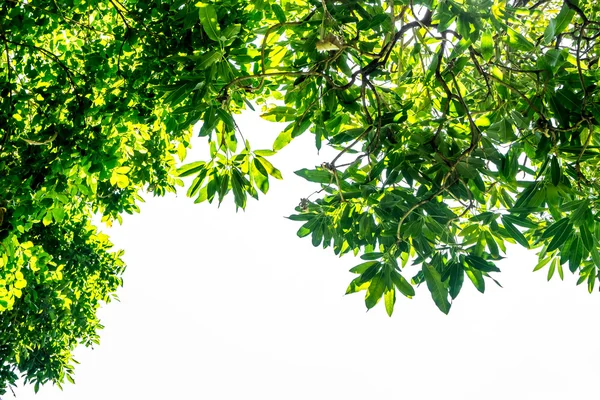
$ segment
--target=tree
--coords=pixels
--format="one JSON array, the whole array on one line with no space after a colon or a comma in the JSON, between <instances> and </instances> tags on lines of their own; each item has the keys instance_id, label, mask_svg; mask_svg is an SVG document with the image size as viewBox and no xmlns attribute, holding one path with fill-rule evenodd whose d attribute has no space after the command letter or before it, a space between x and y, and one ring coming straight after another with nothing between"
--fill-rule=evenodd
<instances>
[{"instance_id":1,"label":"tree","mask_svg":"<svg viewBox=\"0 0 600 400\"><path fill-rule=\"evenodd\" d=\"M509 243L540 250L538 268L563 278L565 266L593 291L600 267L598 206L600 147L600 105L598 101L600 6L594 2L505 0L300 0L264 1L106 0L90 2L83 0L6 0L0 7L1 88L0 219L0 395L21 376L36 385L73 379L72 351L77 345L98 343L96 308L114 297L125 265L106 237L90 221L96 213L108 224L136 211L142 190L160 196L191 179L187 194L198 202L219 202L232 191L236 206L245 209L247 199L268 191L270 177L280 179L282 174L267 160L301 134L314 134L316 149L326 144L337 151L335 158L295 173L318 185L314 194L304 198L290 219L303 222L297 236L310 236L314 246L331 247L336 254L361 253L363 262L350 270L357 275L346 292L366 291L365 304L370 309L382 299L391 316L397 294L414 297L415 287L425 282L438 309L447 314L466 277L482 293L493 274ZM235 122L236 114L259 107L266 120L289 123L269 149L253 149ZM210 143L210 159L175 167L185 158L193 124Z\"/></svg>"}]
</instances>

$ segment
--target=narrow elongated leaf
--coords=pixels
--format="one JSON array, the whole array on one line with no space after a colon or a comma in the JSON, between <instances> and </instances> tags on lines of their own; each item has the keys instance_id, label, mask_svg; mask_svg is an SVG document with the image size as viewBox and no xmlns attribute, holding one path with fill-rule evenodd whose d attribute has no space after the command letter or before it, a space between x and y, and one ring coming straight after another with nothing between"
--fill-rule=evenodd
<instances>
[{"instance_id":1,"label":"narrow elongated leaf","mask_svg":"<svg viewBox=\"0 0 600 400\"><path fill-rule=\"evenodd\" d=\"M557 221L547 228L544 232L541 237L541 239L546 239L552 237L561 232L563 232L570 222L569 218L567 217Z\"/></svg>"},{"instance_id":2,"label":"narrow elongated leaf","mask_svg":"<svg viewBox=\"0 0 600 400\"><path fill-rule=\"evenodd\" d=\"M183 177L191 175L198 172L204 168L205 168L206 163L203 161L197 161L199 162L194 162L184 165L181 167L177 169L177 174L179 177Z\"/></svg>"},{"instance_id":3,"label":"narrow elongated leaf","mask_svg":"<svg viewBox=\"0 0 600 400\"><path fill-rule=\"evenodd\" d=\"M569 237L573 232L573 225L569 222L564 227L561 231L557 232L548 246L547 251L552 251L560 247Z\"/></svg>"},{"instance_id":4,"label":"narrow elongated leaf","mask_svg":"<svg viewBox=\"0 0 600 400\"><path fill-rule=\"evenodd\" d=\"M432 296L433 300L436 305L443 313L448 314L450 310L451 305L448 299L448 289L444 285L441 280L440 275L435 268L425 263L422 270L424 275L427 286Z\"/></svg>"},{"instance_id":5,"label":"narrow elongated leaf","mask_svg":"<svg viewBox=\"0 0 600 400\"><path fill-rule=\"evenodd\" d=\"M371 279L371 284L369 285L365 299L365 304L368 310L376 305L383 295L386 288L386 283L384 278L381 273L379 273Z\"/></svg>"},{"instance_id":6,"label":"narrow elongated leaf","mask_svg":"<svg viewBox=\"0 0 600 400\"><path fill-rule=\"evenodd\" d=\"M394 284L400 292L405 296L411 298L415 295L415 291L413 286L397 271L392 271L391 278Z\"/></svg>"},{"instance_id":7,"label":"narrow elongated leaf","mask_svg":"<svg viewBox=\"0 0 600 400\"><path fill-rule=\"evenodd\" d=\"M480 271L487 272L500 272L499 268L498 268L491 262L487 261L479 256L471 255L467 255L464 260L471 266L476 269Z\"/></svg>"},{"instance_id":8,"label":"narrow elongated leaf","mask_svg":"<svg viewBox=\"0 0 600 400\"><path fill-rule=\"evenodd\" d=\"M384 301L387 314L391 317L393 312L396 299L395 294L395 290L393 287L384 292Z\"/></svg>"},{"instance_id":9,"label":"narrow elongated leaf","mask_svg":"<svg viewBox=\"0 0 600 400\"><path fill-rule=\"evenodd\" d=\"M314 170L302 169L294 172L297 175L302 177L311 182L322 183L327 184L331 183L333 178L331 173L325 170Z\"/></svg>"},{"instance_id":10,"label":"narrow elongated leaf","mask_svg":"<svg viewBox=\"0 0 600 400\"><path fill-rule=\"evenodd\" d=\"M470 268L465 268L465 272L473 284L479 292L484 293L485 291L485 282L482 275L482 272L476 269Z\"/></svg>"},{"instance_id":11,"label":"narrow elongated leaf","mask_svg":"<svg viewBox=\"0 0 600 400\"><path fill-rule=\"evenodd\" d=\"M449 293L453 300L458 296L462 287L464 280L464 271L463 267L461 263L453 263L452 268L450 275L449 288Z\"/></svg>"},{"instance_id":12,"label":"narrow elongated leaf","mask_svg":"<svg viewBox=\"0 0 600 400\"><path fill-rule=\"evenodd\" d=\"M365 272L368 268L380 263L376 261L369 261L362 263L350 269L349 271L353 273L361 274Z\"/></svg>"},{"instance_id":13,"label":"narrow elongated leaf","mask_svg":"<svg viewBox=\"0 0 600 400\"><path fill-rule=\"evenodd\" d=\"M486 61L490 61L494 53L494 46L491 31L487 31L483 33L481 41L481 49L482 55L485 60Z\"/></svg>"},{"instance_id":14,"label":"narrow elongated leaf","mask_svg":"<svg viewBox=\"0 0 600 400\"><path fill-rule=\"evenodd\" d=\"M507 219L505 215L501 218L505 228L512 238L516 240L518 243L527 248L529 248L529 243L528 241L522 233L511 223L509 219Z\"/></svg>"}]
</instances>

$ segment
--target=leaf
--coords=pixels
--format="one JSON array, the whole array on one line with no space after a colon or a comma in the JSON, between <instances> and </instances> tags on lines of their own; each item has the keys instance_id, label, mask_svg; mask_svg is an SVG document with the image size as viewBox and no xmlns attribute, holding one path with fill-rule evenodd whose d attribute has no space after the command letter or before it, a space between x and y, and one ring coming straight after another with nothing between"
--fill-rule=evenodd
<instances>
[{"instance_id":1,"label":"leaf","mask_svg":"<svg viewBox=\"0 0 600 400\"><path fill-rule=\"evenodd\" d=\"M275 141L273 145L273 151L279 151L290 143L292 139L292 132L290 129L286 129L279 134Z\"/></svg>"},{"instance_id":2,"label":"leaf","mask_svg":"<svg viewBox=\"0 0 600 400\"><path fill-rule=\"evenodd\" d=\"M541 269L546 265L548 264L548 262L552 260L552 257L547 257L540 260L539 260L538 264L534 267L533 272L537 271Z\"/></svg>"},{"instance_id":3,"label":"leaf","mask_svg":"<svg viewBox=\"0 0 600 400\"><path fill-rule=\"evenodd\" d=\"M550 268L549 268L547 277L547 281L550 281L556 269L557 265L561 265L559 263L559 258L554 258L553 262L550 264Z\"/></svg>"},{"instance_id":4,"label":"leaf","mask_svg":"<svg viewBox=\"0 0 600 400\"><path fill-rule=\"evenodd\" d=\"M575 237L569 251L569 267L570 271L574 273L580 266L583 259L584 246L580 235L575 235Z\"/></svg>"},{"instance_id":5,"label":"leaf","mask_svg":"<svg viewBox=\"0 0 600 400\"><path fill-rule=\"evenodd\" d=\"M450 302L448 300L448 291L442 282L440 276L438 272L435 268L428 264L424 264L422 269L425 279L428 288L436 305L444 314L448 314L451 306Z\"/></svg>"},{"instance_id":6,"label":"leaf","mask_svg":"<svg viewBox=\"0 0 600 400\"><path fill-rule=\"evenodd\" d=\"M369 253L362 254L360 258L364 260L375 260L379 259L383 257L384 253L378 252L369 252Z\"/></svg>"},{"instance_id":7,"label":"leaf","mask_svg":"<svg viewBox=\"0 0 600 400\"><path fill-rule=\"evenodd\" d=\"M542 240L545 239L552 237L559 233L564 231L566 227L570 224L570 220L567 216L549 226L544 232L541 237Z\"/></svg>"},{"instance_id":8,"label":"leaf","mask_svg":"<svg viewBox=\"0 0 600 400\"><path fill-rule=\"evenodd\" d=\"M215 9L213 5L202 3L197 3L196 5L199 9L199 16L201 24L208 37L214 41L218 42L222 40L217 14Z\"/></svg>"},{"instance_id":9,"label":"leaf","mask_svg":"<svg viewBox=\"0 0 600 400\"><path fill-rule=\"evenodd\" d=\"M494 46L491 32L489 30L485 32L484 32L482 36L481 43L481 52L483 57L486 62L489 62L492 57L494 53Z\"/></svg>"},{"instance_id":10,"label":"leaf","mask_svg":"<svg viewBox=\"0 0 600 400\"><path fill-rule=\"evenodd\" d=\"M465 268L465 272L473 284L479 292L484 293L485 289L485 282L483 279L482 272L478 270L469 268Z\"/></svg>"},{"instance_id":11,"label":"leaf","mask_svg":"<svg viewBox=\"0 0 600 400\"><path fill-rule=\"evenodd\" d=\"M242 209L245 209L246 203L247 198L245 190L245 183L243 178L240 172L236 167L232 171L232 178L231 182L234 195L234 199L236 206Z\"/></svg>"},{"instance_id":12,"label":"leaf","mask_svg":"<svg viewBox=\"0 0 600 400\"><path fill-rule=\"evenodd\" d=\"M549 23L544 32L544 43L549 44L559 35L567 28L572 19L576 12L570 8L567 1L565 1L558 15L553 19Z\"/></svg>"},{"instance_id":13,"label":"leaf","mask_svg":"<svg viewBox=\"0 0 600 400\"><path fill-rule=\"evenodd\" d=\"M492 262L487 261L481 257L470 254L470 255L465 256L465 260L469 265L478 270L485 272L501 272Z\"/></svg>"},{"instance_id":14,"label":"leaf","mask_svg":"<svg viewBox=\"0 0 600 400\"><path fill-rule=\"evenodd\" d=\"M354 267L349 270L350 272L360 274L364 273L367 269L375 265L380 263L376 261L368 261L363 263L362 263Z\"/></svg>"},{"instance_id":15,"label":"leaf","mask_svg":"<svg viewBox=\"0 0 600 400\"><path fill-rule=\"evenodd\" d=\"M505 217L507 216L503 216L502 219L503 224L505 228L512 238L514 239L520 244L526 248L529 248L529 243L527 239L525 237L510 221L511 220Z\"/></svg>"},{"instance_id":16,"label":"leaf","mask_svg":"<svg viewBox=\"0 0 600 400\"><path fill-rule=\"evenodd\" d=\"M561 169L558 160L556 156L553 156L551 160L551 176L552 182L554 186L558 186L560 182L561 176Z\"/></svg>"},{"instance_id":17,"label":"leaf","mask_svg":"<svg viewBox=\"0 0 600 400\"><path fill-rule=\"evenodd\" d=\"M548 253L549 252L553 251L562 245L569 237L573 232L573 225L570 223L568 223L563 230L559 232L555 235L550 243L547 248Z\"/></svg>"},{"instance_id":18,"label":"leaf","mask_svg":"<svg viewBox=\"0 0 600 400\"><path fill-rule=\"evenodd\" d=\"M203 161L198 161L196 162L189 163L185 165L184 165L177 169L177 176L180 177L185 177L196 173L200 171L205 168L206 163Z\"/></svg>"},{"instance_id":19,"label":"leaf","mask_svg":"<svg viewBox=\"0 0 600 400\"><path fill-rule=\"evenodd\" d=\"M368 310L376 305L383 295L386 287L385 279L383 277L381 273L379 273L372 278L365 297L365 304Z\"/></svg>"},{"instance_id":20,"label":"leaf","mask_svg":"<svg viewBox=\"0 0 600 400\"><path fill-rule=\"evenodd\" d=\"M199 58L197 63L195 67L198 70L205 70L213 64L220 60L224 56L221 52L217 50L211 50L204 54Z\"/></svg>"},{"instance_id":21,"label":"leaf","mask_svg":"<svg viewBox=\"0 0 600 400\"><path fill-rule=\"evenodd\" d=\"M396 299L395 294L395 290L396 289L392 288L385 291L384 296L384 301L387 314L391 317L393 312Z\"/></svg>"},{"instance_id":22,"label":"leaf","mask_svg":"<svg viewBox=\"0 0 600 400\"><path fill-rule=\"evenodd\" d=\"M362 282L359 276L350 283L345 293L346 295L348 294L355 293L360 291L365 290L369 287L370 283L371 282Z\"/></svg>"},{"instance_id":23,"label":"leaf","mask_svg":"<svg viewBox=\"0 0 600 400\"><path fill-rule=\"evenodd\" d=\"M580 233L582 240L584 246L587 251L592 251L596 246L596 242L592 234L588 228L587 225L584 224L580 226Z\"/></svg>"},{"instance_id":24,"label":"leaf","mask_svg":"<svg viewBox=\"0 0 600 400\"><path fill-rule=\"evenodd\" d=\"M406 297L411 298L415 295L415 291L413 286L397 271L391 271L391 277L392 281L398 290Z\"/></svg>"},{"instance_id":25,"label":"leaf","mask_svg":"<svg viewBox=\"0 0 600 400\"><path fill-rule=\"evenodd\" d=\"M499 257L499 251L498 246L492 235L488 231L484 231L484 235L486 243L491 255L496 259Z\"/></svg>"},{"instance_id":26,"label":"leaf","mask_svg":"<svg viewBox=\"0 0 600 400\"><path fill-rule=\"evenodd\" d=\"M265 171L271 176L279 180L283 179L283 178L280 171L273 166L269 161L262 157L258 156L254 158L259 161L262 166L263 166Z\"/></svg>"},{"instance_id":27,"label":"leaf","mask_svg":"<svg viewBox=\"0 0 600 400\"><path fill-rule=\"evenodd\" d=\"M327 184L331 183L333 178L332 174L328 171L324 170L314 170L303 169L293 172L299 176L311 182Z\"/></svg>"},{"instance_id":28,"label":"leaf","mask_svg":"<svg viewBox=\"0 0 600 400\"><path fill-rule=\"evenodd\" d=\"M275 15L279 23L285 23L287 19L286 20L286 15L281 6L275 3L271 5L271 8Z\"/></svg>"},{"instance_id":29,"label":"leaf","mask_svg":"<svg viewBox=\"0 0 600 400\"><path fill-rule=\"evenodd\" d=\"M449 289L449 293L452 299L456 298L460 292L464 281L464 270L461 263L452 263L452 269L450 274Z\"/></svg>"}]
</instances>

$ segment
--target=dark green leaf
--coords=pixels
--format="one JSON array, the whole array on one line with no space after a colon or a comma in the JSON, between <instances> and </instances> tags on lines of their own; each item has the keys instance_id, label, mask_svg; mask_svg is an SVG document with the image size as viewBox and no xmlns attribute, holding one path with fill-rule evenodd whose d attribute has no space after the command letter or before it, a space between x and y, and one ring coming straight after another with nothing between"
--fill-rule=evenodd
<instances>
[{"instance_id":1,"label":"dark green leaf","mask_svg":"<svg viewBox=\"0 0 600 400\"><path fill-rule=\"evenodd\" d=\"M436 269L430 265L424 263L423 269L422 269L425 279L428 288L436 305L443 313L448 314L450 310L451 305L448 299L448 289L444 285L441 280L440 276Z\"/></svg>"}]
</instances>

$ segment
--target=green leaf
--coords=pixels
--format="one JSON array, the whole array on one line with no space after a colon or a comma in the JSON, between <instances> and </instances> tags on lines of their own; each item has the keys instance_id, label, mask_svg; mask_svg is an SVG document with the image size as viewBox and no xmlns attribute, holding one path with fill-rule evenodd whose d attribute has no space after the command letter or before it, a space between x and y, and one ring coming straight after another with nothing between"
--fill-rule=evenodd
<instances>
[{"instance_id":1,"label":"green leaf","mask_svg":"<svg viewBox=\"0 0 600 400\"><path fill-rule=\"evenodd\" d=\"M449 288L449 293L452 299L456 298L460 292L464 281L464 270L461 263L454 263L453 261L450 275Z\"/></svg>"},{"instance_id":2,"label":"green leaf","mask_svg":"<svg viewBox=\"0 0 600 400\"><path fill-rule=\"evenodd\" d=\"M201 70L205 70L213 64L220 60L223 56L222 52L217 50L211 50L201 56L198 60L196 65L196 69Z\"/></svg>"},{"instance_id":3,"label":"green leaf","mask_svg":"<svg viewBox=\"0 0 600 400\"><path fill-rule=\"evenodd\" d=\"M293 172L299 176L311 182L327 184L331 183L333 178L332 174L328 171L324 170L314 170L303 169Z\"/></svg>"},{"instance_id":4,"label":"green leaf","mask_svg":"<svg viewBox=\"0 0 600 400\"><path fill-rule=\"evenodd\" d=\"M360 274L364 273L367 269L375 265L380 263L376 261L368 261L363 263L362 263L354 267L349 270L350 272Z\"/></svg>"},{"instance_id":5,"label":"green leaf","mask_svg":"<svg viewBox=\"0 0 600 400\"><path fill-rule=\"evenodd\" d=\"M369 252L369 253L362 254L360 258L364 260L376 260L382 258L384 255L384 253L378 252Z\"/></svg>"},{"instance_id":6,"label":"green leaf","mask_svg":"<svg viewBox=\"0 0 600 400\"><path fill-rule=\"evenodd\" d=\"M428 264L424 264L422 269L425 279L428 288L436 305L443 313L448 314L451 306L450 302L448 300L448 291L442 282L439 274L435 268Z\"/></svg>"},{"instance_id":7,"label":"green leaf","mask_svg":"<svg viewBox=\"0 0 600 400\"><path fill-rule=\"evenodd\" d=\"M411 298L415 295L415 291L413 286L397 271L391 271L391 277L392 281L398 290L406 297Z\"/></svg>"},{"instance_id":8,"label":"green leaf","mask_svg":"<svg viewBox=\"0 0 600 400\"><path fill-rule=\"evenodd\" d=\"M565 1L558 15L553 19L549 23L544 32L544 43L549 44L559 35L567 28L572 19L576 12L570 8L567 1Z\"/></svg>"},{"instance_id":9,"label":"green leaf","mask_svg":"<svg viewBox=\"0 0 600 400\"><path fill-rule=\"evenodd\" d=\"M511 221L507 216L503 216L502 219L503 224L506 230L510 235L513 239L514 239L520 244L526 248L529 248L529 243L527 239L525 237L510 221Z\"/></svg>"},{"instance_id":10,"label":"green leaf","mask_svg":"<svg viewBox=\"0 0 600 400\"><path fill-rule=\"evenodd\" d=\"M552 240L548 246L547 251L550 252L558 248L572 235L573 231L573 225L569 222L562 231L556 233Z\"/></svg>"},{"instance_id":11,"label":"green leaf","mask_svg":"<svg viewBox=\"0 0 600 400\"><path fill-rule=\"evenodd\" d=\"M558 186L560 182L561 176L561 168L558 161L557 157L553 156L551 160L551 176L552 182L554 186Z\"/></svg>"},{"instance_id":12,"label":"green leaf","mask_svg":"<svg viewBox=\"0 0 600 400\"><path fill-rule=\"evenodd\" d=\"M475 269L469 268L465 268L465 272L473 284L479 292L484 293L485 289L485 281L483 280L483 276L481 271Z\"/></svg>"},{"instance_id":13,"label":"green leaf","mask_svg":"<svg viewBox=\"0 0 600 400\"><path fill-rule=\"evenodd\" d=\"M240 208L245 209L246 203L247 198L245 190L245 183L243 177L238 169L232 169L232 178L231 182L234 195L234 199L236 206Z\"/></svg>"},{"instance_id":14,"label":"green leaf","mask_svg":"<svg viewBox=\"0 0 600 400\"><path fill-rule=\"evenodd\" d=\"M487 261L479 256L470 255L465 256L465 260L468 264L474 268L483 272L501 272L492 262Z\"/></svg>"},{"instance_id":15,"label":"green leaf","mask_svg":"<svg viewBox=\"0 0 600 400\"><path fill-rule=\"evenodd\" d=\"M513 49L517 50L521 50L526 52L530 52L534 50L534 45L527 39L521 34L514 29L509 26L507 30L508 38L508 43Z\"/></svg>"},{"instance_id":16,"label":"green leaf","mask_svg":"<svg viewBox=\"0 0 600 400\"><path fill-rule=\"evenodd\" d=\"M194 162L186 164L177 169L177 176L181 177L185 177L196 173L204 169L206 164L204 161L196 161L198 162Z\"/></svg>"},{"instance_id":17,"label":"green leaf","mask_svg":"<svg viewBox=\"0 0 600 400\"><path fill-rule=\"evenodd\" d=\"M541 269L546 265L548 264L548 262L552 260L552 257L547 257L540 260L539 260L538 264L534 267L533 272L537 271Z\"/></svg>"},{"instance_id":18,"label":"green leaf","mask_svg":"<svg viewBox=\"0 0 600 400\"><path fill-rule=\"evenodd\" d=\"M569 267L570 271L574 273L580 266L583 259L584 247L583 242L580 236L576 234L572 244L570 248L569 255Z\"/></svg>"},{"instance_id":19,"label":"green leaf","mask_svg":"<svg viewBox=\"0 0 600 400\"><path fill-rule=\"evenodd\" d=\"M275 152L280 150L286 146L291 142L292 138L292 132L290 129L286 129L280 133L276 139L273 145L273 149Z\"/></svg>"},{"instance_id":20,"label":"green leaf","mask_svg":"<svg viewBox=\"0 0 600 400\"><path fill-rule=\"evenodd\" d=\"M222 36L220 31L220 27L215 7L209 4L201 3L195 4L199 9L199 15L201 24L205 32L211 40L218 42L222 40Z\"/></svg>"},{"instance_id":21,"label":"green leaf","mask_svg":"<svg viewBox=\"0 0 600 400\"><path fill-rule=\"evenodd\" d=\"M255 160L258 160L268 174L276 179L280 180L283 179L283 178L280 171L273 166L269 161L262 157L256 155Z\"/></svg>"},{"instance_id":22,"label":"green leaf","mask_svg":"<svg viewBox=\"0 0 600 400\"><path fill-rule=\"evenodd\" d=\"M489 31L484 32L482 36L481 43L481 52L483 57L486 62L489 62L492 57L493 57L494 53L494 46L491 31L487 30Z\"/></svg>"},{"instance_id":23,"label":"green leaf","mask_svg":"<svg viewBox=\"0 0 600 400\"><path fill-rule=\"evenodd\" d=\"M396 299L395 294L395 290L396 289L392 288L385 291L384 296L384 301L387 314L391 317L393 312Z\"/></svg>"},{"instance_id":24,"label":"green leaf","mask_svg":"<svg viewBox=\"0 0 600 400\"><path fill-rule=\"evenodd\" d=\"M554 258L553 262L550 264L550 268L549 268L547 277L547 281L550 281L556 269L557 265L561 265L559 263L559 258Z\"/></svg>"},{"instance_id":25,"label":"green leaf","mask_svg":"<svg viewBox=\"0 0 600 400\"><path fill-rule=\"evenodd\" d=\"M498 246L492 235L487 231L485 231L484 234L485 239L486 243L491 255L496 259L499 257L499 251Z\"/></svg>"},{"instance_id":26,"label":"green leaf","mask_svg":"<svg viewBox=\"0 0 600 400\"><path fill-rule=\"evenodd\" d=\"M285 12L283 10L280 5L279 5L275 3L271 5L271 8L275 15L279 23L285 23L287 19L286 16Z\"/></svg>"},{"instance_id":27,"label":"green leaf","mask_svg":"<svg viewBox=\"0 0 600 400\"><path fill-rule=\"evenodd\" d=\"M383 295L386 288L386 283L381 273L379 273L372 278L369 286L367 292L365 299L365 304L368 310L376 305Z\"/></svg>"},{"instance_id":28,"label":"green leaf","mask_svg":"<svg viewBox=\"0 0 600 400\"><path fill-rule=\"evenodd\" d=\"M588 228L587 225L584 224L580 226L580 233L584 247L589 251L591 252L595 247L596 249L596 242L592 234Z\"/></svg>"},{"instance_id":29,"label":"green leaf","mask_svg":"<svg viewBox=\"0 0 600 400\"><path fill-rule=\"evenodd\" d=\"M541 237L542 240L545 239L552 237L559 233L564 232L565 228L570 224L570 220L567 216L549 226L544 232Z\"/></svg>"}]
</instances>

